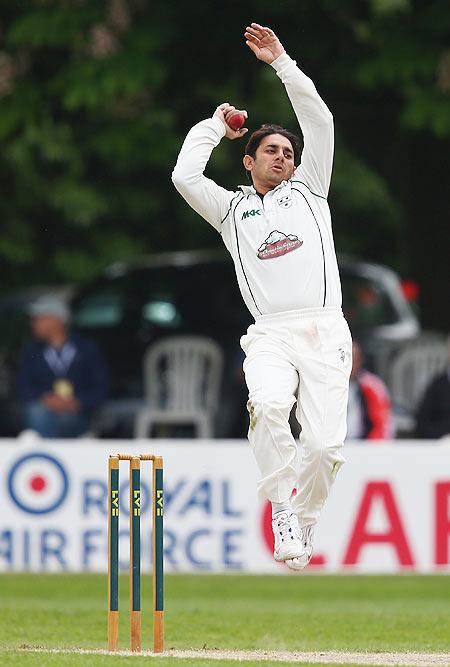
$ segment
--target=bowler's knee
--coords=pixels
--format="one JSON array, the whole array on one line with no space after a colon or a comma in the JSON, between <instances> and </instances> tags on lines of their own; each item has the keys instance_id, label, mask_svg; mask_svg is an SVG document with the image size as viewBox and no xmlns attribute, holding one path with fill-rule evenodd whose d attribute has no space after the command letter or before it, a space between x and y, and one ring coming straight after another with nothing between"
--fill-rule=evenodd
<instances>
[{"instance_id":1,"label":"bowler's knee","mask_svg":"<svg viewBox=\"0 0 450 667\"><path fill-rule=\"evenodd\" d=\"M283 398L258 392L250 395L247 405L250 418L250 425L258 423L263 423L267 425L275 423L287 423L289 418L290 413L295 400L294 396L287 398Z\"/></svg>"},{"instance_id":2,"label":"bowler's knee","mask_svg":"<svg viewBox=\"0 0 450 667\"><path fill-rule=\"evenodd\" d=\"M330 444L316 439L313 439L303 442L303 457L308 459L310 462L314 460L320 460L325 463L331 465L333 471L337 472L340 467L345 463L345 459L341 452L342 444Z\"/></svg>"}]
</instances>

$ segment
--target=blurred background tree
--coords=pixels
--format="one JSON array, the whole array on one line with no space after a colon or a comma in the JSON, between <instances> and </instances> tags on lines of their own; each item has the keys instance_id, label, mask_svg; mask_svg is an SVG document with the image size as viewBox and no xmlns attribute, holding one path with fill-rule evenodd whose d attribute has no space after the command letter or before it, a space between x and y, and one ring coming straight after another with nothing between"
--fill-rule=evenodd
<instances>
[{"instance_id":1,"label":"blurred background tree","mask_svg":"<svg viewBox=\"0 0 450 667\"><path fill-rule=\"evenodd\" d=\"M247 22L256 20L277 30L287 50L314 81L335 115L337 142L331 197L337 250L387 264L420 282L422 318L427 327L450 330L448 299L449 274L450 74L450 14L447 0L341 0L258 0L219 2L205 0L152 3L148 0L39 0L4 3L0 27L0 176L2 184L0 254L3 272L2 290L38 283L82 282L96 276L107 264L153 251L218 246L221 239L186 206L171 187L170 176L183 136L195 122L211 115L218 103L226 100L249 111L249 128L271 120L296 130L296 122L284 91L273 71L254 59L243 43L242 34ZM210 174L228 188L245 181L241 161L243 144L223 142L211 161Z\"/></svg>"}]
</instances>

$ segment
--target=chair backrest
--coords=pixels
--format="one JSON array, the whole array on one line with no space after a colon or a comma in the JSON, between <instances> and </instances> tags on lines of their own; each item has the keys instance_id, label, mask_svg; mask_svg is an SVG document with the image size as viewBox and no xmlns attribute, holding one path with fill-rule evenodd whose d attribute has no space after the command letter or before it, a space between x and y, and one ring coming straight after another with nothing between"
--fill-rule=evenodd
<instances>
[{"instance_id":1,"label":"chair backrest","mask_svg":"<svg viewBox=\"0 0 450 667\"><path fill-rule=\"evenodd\" d=\"M144 358L144 389L148 407L183 412L203 412L214 413L217 409L223 366L223 354L219 345L211 339L200 336L175 336L160 340L148 349Z\"/></svg>"},{"instance_id":2,"label":"chair backrest","mask_svg":"<svg viewBox=\"0 0 450 667\"><path fill-rule=\"evenodd\" d=\"M419 401L430 381L438 374L443 371L448 361L448 351L445 343L436 341L418 341L410 344L398 353L391 365L389 385L394 405L401 406L412 413L416 410Z\"/></svg>"}]
</instances>

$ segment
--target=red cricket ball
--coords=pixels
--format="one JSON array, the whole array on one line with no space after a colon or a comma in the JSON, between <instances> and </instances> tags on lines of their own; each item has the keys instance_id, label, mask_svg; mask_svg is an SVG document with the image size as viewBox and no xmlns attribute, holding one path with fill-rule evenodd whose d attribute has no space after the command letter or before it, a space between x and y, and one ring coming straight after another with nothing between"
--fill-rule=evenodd
<instances>
[{"instance_id":1,"label":"red cricket ball","mask_svg":"<svg viewBox=\"0 0 450 667\"><path fill-rule=\"evenodd\" d=\"M227 115L225 119L229 127L235 131L239 130L243 126L247 119L247 115L244 111L234 110Z\"/></svg>"}]
</instances>

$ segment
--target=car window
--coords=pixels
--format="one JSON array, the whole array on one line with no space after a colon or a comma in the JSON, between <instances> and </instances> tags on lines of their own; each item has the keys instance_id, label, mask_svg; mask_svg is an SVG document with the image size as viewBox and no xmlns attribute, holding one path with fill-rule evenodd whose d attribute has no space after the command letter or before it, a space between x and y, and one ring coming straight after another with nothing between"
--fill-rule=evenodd
<instances>
[{"instance_id":1,"label":"car window","mask_svg":"<svg viewBox=\"0 0 450 667\"><path fill-rule=\"evenodd\" d=\"M167 299L161 298L152 298L142 306L141 313L141 319L147 323L172 328L177 328L181 322L181 316L177 309L176 305Z\"/></svg>"},{"instance_id":2,"label":"car window","mask_svg":"<svg viewBox=\"0 0 450 667\"><path fill-rule=\"evenodd\" d=\"M374 281L362 276L348 273L343 271L341 274L343 298L343 310L351 328L357 331L363 331L375 327L397 323L399 318L389 293L383 283Z\"/></svg>"},{"instance_id":3,"label":"car window","mask_svg":"<svg viewBox=\"0 0 450 667\"><path fill-rule=\"evenodd\" d=\"M123 319L124 311L124 307L126 295L115 286L108 289L102 289L87 295L79 301L74 309L72 320L76 327L83 328L106 328L113 327L119 323Z\"/></svg>"},{"instance_id":4,"label":"car window","mask_svg":"<svg viewBox=\"0 0 450 667\"><path fill-rule=\"evenodd\" d=\"M237 336L236 330L243 331L248 325L251 319L239 294L232 263L227 262L213 262L187 266L178 266L138 269L125 274L104 280L79 297L73 304L73 322L79 328L112 328L123 320L130 326L151 325L160 328L183 332L202 333L213 336L219 331L221 337L228 334Z\"/></svg>"}]
</instances>

